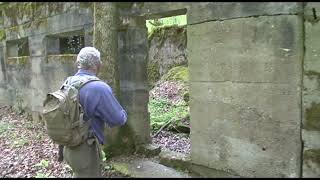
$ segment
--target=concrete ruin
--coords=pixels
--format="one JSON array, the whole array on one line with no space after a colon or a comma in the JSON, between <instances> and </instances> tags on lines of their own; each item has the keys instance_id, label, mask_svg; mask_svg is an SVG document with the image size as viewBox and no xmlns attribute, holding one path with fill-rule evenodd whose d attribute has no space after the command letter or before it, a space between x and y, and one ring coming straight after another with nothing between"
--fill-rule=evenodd
<instances>
[{"instance_id":1,"label":"concrete ruin","mask_svg":"<svg viewBox=\"0 0 320 180\"><path fill-rule=\"evenodd\" d=\"M76 37L83 42L83 46L95 46L102 52L105 68L101 78L110 83L121 103L129 113L127 126L106 131L111 151L119 152L113 148L120 148L129 153L141 145L150 143L149 116L147 106L148 101L147 72L148 41L145 20L148 19L187 14L187 53L190 72L191 149L190 159L194 166L217 170L243 177L320 177L320 63L319 59L320 26L319 19L320 3L280 2L212 2L190 3L174 2L158 3L154 2L144 3L118 3L58 2L54 3L45 2L27 3L1 3L0 32L0 64L1 68L0 79L0 103L11 105L31 113L35 121L41 121L42 103L46 93L55 90L65 78L75 72L74 62L76 57L72 50L63 53L62 43L66 37ZM106 16L106 12L114 11L113 16Z\"/></svg>"}]
</instances>

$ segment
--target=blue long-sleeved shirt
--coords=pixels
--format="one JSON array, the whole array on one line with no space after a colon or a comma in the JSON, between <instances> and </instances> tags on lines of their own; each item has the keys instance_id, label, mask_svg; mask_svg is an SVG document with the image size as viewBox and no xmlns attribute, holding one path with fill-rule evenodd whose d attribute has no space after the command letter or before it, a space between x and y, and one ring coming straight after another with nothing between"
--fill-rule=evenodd
<instances>
[{"instance_id":1,"label":"blue long-sleeved shirt","mask_svg":"<svg viewBox=\"0 0 320 180\"><path fill-rule=\"evenodd\" d=\"M91 119L90 125L90 129L95 135L101 144L105 144L106 140L104 134L104 126L106 123L109 127L113 127L119 125L124 125L127 120L127 113L119 103L112 93L111 87L107 84L101 81L93 81L86 84L80 89L79 94L80 100L79 98L80 103L83 108L84 112L84 119ZM95 76L92 72L85 70L81 69L73 76ZM71 80L71 84L78 79L74 77Z\"/></svg>"}]
</instances>

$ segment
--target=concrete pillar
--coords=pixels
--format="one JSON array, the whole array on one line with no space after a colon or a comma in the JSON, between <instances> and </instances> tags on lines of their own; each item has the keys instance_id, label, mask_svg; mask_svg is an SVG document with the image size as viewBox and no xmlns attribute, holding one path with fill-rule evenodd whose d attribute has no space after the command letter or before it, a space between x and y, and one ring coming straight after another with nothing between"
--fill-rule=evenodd
<instances>
[{"instance_id":1,"label":"concrete pillar","mask_svg":"<svg viewBox=\"0 0 320 180\"><path fill-rule=\"evenodd\" d=\"M118 56L118 17L119 19L118 11L116 3L109 2L103 3L98 2L94 4L94 16L93 39L93 44L101 53L101 59L103 63L98 77L102 79L112 87L114 94L119 101L121 105L126 109L120 97L120 90L118 74L119 69L118 68L119 59ZM128 123L126 125L121 127L107 128L105 129L105 133L107 142L104 148L107 153L111 155L117 155L125 153L130 152L134 149L134 141L132 138L132 131Z\"/></svg>"},{"instance_id":2,"label":"concrete pillar","mask_svg":"<svg viewBox=\"0 0 320 180\"><path fill-rule=\"evenodd\" d=\"M148 95L147 74L148 41L146 24L145 17L135 16L130 17L124 17L123 20L129 22L126 28L119 31L119 53L120 67L119 71L121 72L120 77L120 83L121 101L127 110L129 118L128 124L133 134L133 139L136 145L145 144L151 142L150 135L150 126L148 108L147 108L149 93Z\"/></svg>"},{"instance_id":3,"label":"concrete pillar","mask_svg":"<svg viewBox=\"0 0 320 180\"><path fill-rule=\"evenodd\" d=\"M308 2L304 9L305 42L305 54L303 76L303 94L302 101L303 99L302 113L303 121L302 138L304 143L303 156L303 172L302 177L309 178L313 178L320 177L320 90L320 60L319 62L320 54L320 24L319 20L320 4L315 2Z\"/></svg>"}]
</instances>

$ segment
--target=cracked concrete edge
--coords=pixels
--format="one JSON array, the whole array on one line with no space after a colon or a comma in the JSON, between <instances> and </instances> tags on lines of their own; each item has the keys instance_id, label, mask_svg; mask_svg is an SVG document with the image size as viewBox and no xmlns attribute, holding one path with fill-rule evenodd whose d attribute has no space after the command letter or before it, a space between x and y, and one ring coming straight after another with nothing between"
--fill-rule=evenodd
<instances>
[{"instance_id":1,"label":"cracked concrete edge","mask_svg":"<svg viewBox=\"0 0 320 180\"><path fill-rule=\"evenodd\" d=\"M192 163L192 161L190 155L177 152L174 152L167 149L163 149L159 155L159 163L166 166L182 171L189 171L189 174L193 177L205 177L203 178L212 177L240 177L234 173L210 168L200 165Z\"/></svg>"},{"instance_id":2,"label":"cracked concrete edge","mask_svg":"<svg viewBox=\"0 0 320 180\"><path fill-rule=\"evenodd\" d=\"M298 15L300 14L298 13L282 13L280 14L276 14L268 15L270 14L254 15L243 16L235 17L231 17L221 18L206 20L192 23L188 23L188 25L195 25L204 23L209 22L220 21L235 20L240 19L253 18L264 17L281 16Z\"/></svg>"}]
</instances>

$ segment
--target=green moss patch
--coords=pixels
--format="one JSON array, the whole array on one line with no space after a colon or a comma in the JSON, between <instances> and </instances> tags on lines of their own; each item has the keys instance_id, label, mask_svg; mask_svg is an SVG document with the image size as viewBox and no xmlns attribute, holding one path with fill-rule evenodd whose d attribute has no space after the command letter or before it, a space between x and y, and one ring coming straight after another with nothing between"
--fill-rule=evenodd
<instances>
[{"instance_id":1,"label":"green moss patch","mask_svg":"<svg viewBox=\"0 0 320 180\"><path fill-rule=\"evenodd\" d=\"M48 62L52 62L52 63L56 62L60 62L64 64L67 63L74 63L76 59L77 55L75 54L66 54L62 55L48 55L47 60Z\"/></svg>"},{"instance_id":2,"label":"green moss patch","mask_svg":"<svg viewBox=\"0 0 320 180\"><path fill-rule=\"evenodd\" d=\"M308 160L316 163L320 165L320 149L308 149L310 150L306 150L304 153L304 160Z\"/></svg>"},{"instance_id":3,"label":"green moss patch","mask_svg":"<svg viewBox=\"0 0 320 180\"><path fill-rule=\"evenodd\" d=\"M152 30L148 35L148 41L150 45L151 40L156 38L158 39L157 42L159 42L158 45L158 47L161 47L164 41L167 37L172 37L171 39L174 41L178 40L181 35L181 34L185 34L186 37L186 26L182 26L174 25L172 26L170 26L158 27Z\"/></svg>"},{"instance_id":4,"label":"green moss patch","mask_svg":"<svg viewBox=\"0 0 320 180\"><path fill-rule=\"evenodd\" d=\"M6 62L8 66L9 65L24 66L30 65L31 64L30 59L30 57L28 56L23 56L19 57L11 57L7 58Z\"/></svg>"},{"instance_id":5,"label":"green moss patch","mask_svg":"<svg viewBox=\"0 0 320 180\"><path fill-rule=\"evenodd\" d=\"M14 126L15 125L5 122L0 122L0 136L4 135L5 133L11 130Z\"/></svg>"},{"instance_id":6,"label":"green moss patch","mask_svg":"<svg viewBox=\"0 0 320 180\"><path fill-rule=\"evenodd\" d=\"M1 41L5 39L6 37L6 35L5 30L1 29L0 32L0 39Z\"/></svg>"},{"instance_id":7,"label":"green moss patch","mask_svg":"<svg viewBox=\"0 0 320 180\"><path fill-rule=\"evenodd\" d=\"M304 125L304 128L308 130L320 130L320 104L312 103L312 106L310 108L306 109L305 116L306 121Z\"/></svg>"},{"instance_id":8,"label":"green moss patch","mask_svg":"<svg viewBox=\"0 0 320 180\"><path fill-rule=\"evenodd\" d=\"M127 176L131 175L131 173L130 173L128 165L124 163L113 163L112 165L114 170L115 170Z\"/></svg>"},{"instance_id":9,"label":"green moss patch","mask_svg":"<svg viewBox=\"0 0 320 180\"><path fill-rule=\"evenodd\" d=\"M172 68L168 73L164 75L161 79L165 81L181 81L185 83L187 83L189 80L189 74L188 67L184 66L178 66L173 68Z\"/></svg>"}]
</instances>

